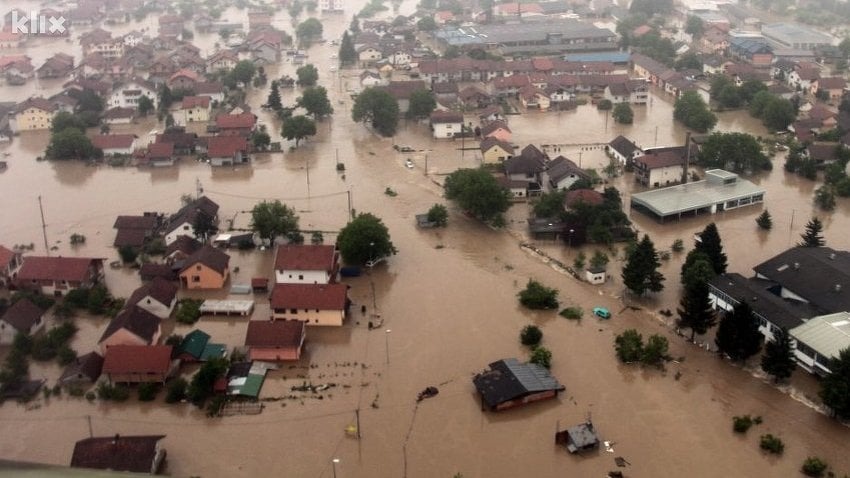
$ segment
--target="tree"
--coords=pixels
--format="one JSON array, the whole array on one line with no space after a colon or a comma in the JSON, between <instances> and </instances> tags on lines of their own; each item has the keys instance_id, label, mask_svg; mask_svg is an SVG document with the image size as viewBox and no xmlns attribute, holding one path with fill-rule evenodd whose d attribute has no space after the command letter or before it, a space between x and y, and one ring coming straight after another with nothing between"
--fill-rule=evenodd
<instances>
[{"instance_id":1,"label":"tree","mask_svg":"<svg viewBox=\"0 0 850 478\"><path fill-rule=\"evenodd\" d=\"M674 67L677 71L688 70L688 69L697 70L701 71L703 67L703 63L698 55L694 53L690 52L683 55L675 61Z\"/></svg>"},{"instance_id":2,"label":"tree","mask_svg":"<svg viewBox=\"0 0 850 478\"><path fill-rule=\"evenodd\" d=\"M627 329L615 338L615 348L616 354L619 360L625 363L639 362L643 354L643 344L642 335L635 329Z\"/></svg>"},{"instance_id":3,"label":"tree","mask_svg":"<svg viewBox=\"0 0 850 478\"><path fill-rule=\"evenodd\" d=\"M825 405L830 408L833 415L841 419L850 419L850 348L845 348L839 352L838 357L831 360L829 366L831 373L821 379L821 387L819 395Z\"/></svg>"},{"instance_id":4,"label":"tree","mask_svg":"<svg viewBox=\"0 0 850 478\"><path fill-rule=\"evenodd\" d=\"M380 218L369 213L360 213L340 231L337 242L340 253L347 264L361 265L377 261L397 253L397 249L393 245L387 228Z\"/></svg>"},{"instance_id":5,"label":"tree","mask_svg":"<svg viewBox=\"0 0 850 478\"><path fill-rule=\"evenodd\" d=\"M565 212L564 199L567 191L557 190L551 192L542 194L533 204L533 211L536 218L555 218L559 217Z\"/></svg>"},{"instance_id":6,"label":"tree","mask_svg":"<svg viewBox=\"0 0 850 478\"><path fill-rule=\"evenodd\" d=\"M805 475L809 477L813 477L817 478L822 477L824 473L828 468L828 464L824 461L818 457L812 457L810 456L805 459L801 468L801 472Z\"/></svg>"},{"instance_id":7,"label":"tree","mask_svg":"<svg viewBox=\"0 0 850 478\"><path fill-rule=\"evenodd\" d=\"M333 114L334 110L328 98L327 91L324 87L320 86L306 88L301 96L297 101L297 105L305 109L309 115L313 116L315 120L319 120L326 116Z\"/></svg>"},{"instance_id":8,"label":"tree","mask_svg":"<svg viewBox=\"0 0 850 478\"><path fill-rule=\"evenodd\" d=\"M634 119L635 115L634 111L632 111L632 107L627 103L623 102L624 103L617 103L611 115L614 117L614 121L621 124L631 124Z\"/></svg>"},{"instance_id":9,"label":"tree","mask_svg":"<svg viewBox=\"0 0 850 478\"><path fill-rule=\"evenodd\" d=\"M707 257L715 274L718 275L725 273L727 268L727 257L723 250L721 239L715 223L709 223L698 236L699 240L695 242L695 246L694 250L704 253Z\"/></svg>"},{"instance_id":10,"label":"tree","mask_svg":"<svg viewBox=\"0 0 850 478\"><path fill-rule=\"evenodd\" d=\"M241 83L247 86L251 84L251 81L256 72L256 67L250 60L240 60L228 74L228 76L237 83Z\"/></svg>"},{"instance_id":11,"label":"tree","mask_svg":"<svg viewBox=\"0 0 850 478\"><path fill-rule=\"evenodd\" d=\"M270 202L264 201L254 206L251 212L252 219L251 224L252 230L258 233L261 238L268 240L270 244L274 244L275 238L279 236L289 236L298 231L299 227L298 220L295 210L277 200Z\"/></svg>"},{"instance_id":12,"label":"tree","mask_svg":"<svg viewBox=\"0 0 850 478\"><path fill-rule=\"evenodd\" d=\"M664 337L657 334L653 334L648 339L646 344L643 348L640 359L643 364L657 366L661 366L664 360L668 359L668 340Z\"/></svg>"},{"instance_id":13,"label":"tree","mask_svg":"<svg viewBox=\"0 0 850 478\"><path fill-rule=\"evenodd\" d=\"M353 17L348 29L352 34L356 34L360 33L361 30L358 16L355 14Z\"/></svg>"},{"instance_id":14,"label":"tree","mask_svg":"<svg viewBox=\"0 0 850 478\"><path fill-rule=\"evenodd\" d=\"M746 80L739 88L738 91L740 97L742 101L749 104L758 92L767 91L767 85L762 81L753 79L755 80Z\"/></svg>"},{"instance_id":15,"label":"tree","mask_svg":"<svg viewBox=\"0 0 850 478\"><path fill-rule=\"evenodd\" d=\"M759 352L762 336L758 329L758 323L748 302L742 301L730 312L725 313L719 324L715 341L719 350L729 356L732 360L743 361Z\"/></svg>"},{"instance_id":16,"label":"tree","mask_svg":"<svg viewBox=\"0 0 850 478\"><path fill-rule=\"evenodd\" d=\"M590 266L595 269L598 268L605 268L609 262L609 258L607 254L599 250L595 250L593 255L590 260Z\"/></svg>"},{"instance_id":17,"label":"tree","mask_svg":"<svg viewBox=\"0 0 850 478\"><path fill-rule=\"evenodd\" d=\"M323 25L317 18L309 18L301 23L296 27L296 36L300 42L309 42L321 38L323 33Z\"/></svg>"},{"instance_id":18,"label":"tree","mask_svg":"<svg viewBox=\"0 0 850 478\"><path fill-rule=\"evenodd\" d=\"M526 288L518 293L519 301L523 306L533 310L544 310L557 309L559 305L557 297L559 292L555 289L551 288L545 286L539 282L530 279L527 284Z\"/></svg>"},{"instance_id":19,"label":"tree","mask_svg":"<svg viewBox=\"0 0 850 478\"><path fill-rule=\"evenodd\" d=\"M775 334L774 340L768 341L765 345L765 352L761 359L761 367L764 372L772 376L776 384L790 377L795 368L796 364L791 338L787 330L783 328L779 333Z\"/></svg>"},{"instance_id":20,"label":"tree","mask_svg":"<svg viewBox=\"0 0 850 478\"><path fill-rule=\"evenodd\" d=\"M266 103L268 107L275 111L281 110L282 108L281 95L280 97L278 82L273 80L271 83L270 92L267 99Z\"/></svg>"},{"instance_id":21,"label":"tree","mask_svg":"<svg viewBox=\"0 0 850 478\"><path fill-rule=\"evenodd\" d=\"M349 65L355 63L358 59L356 51L351 37L347 30L343 34L341 41L338 55L341 65Z\"/></svg>"},{"instance_id":22,"label":"tree","mask_svg":"<svg viewBox=\"0 0 850 478\"><path fill-rule=\"evenodd\" d=\"M133 247L129 245L124 245L119 248L118 251L120 257L123 263L131 263L135 262L138 256L138 251Z\"/></svg>"},{"instance_id":23,"label":"tree","mask_svg":"<svg viewBox=\"0 0 850 478\"><path fill-rule=\"evenodd\" d=\"M358 95L352 108L352 119L356 122L369 122L382 136L394 136L397 127L399 116L399 109L397 101L387 92L383 90L370 87L366 89Z\"/></svg>"},{"instance_id":24,"label":"tree","mask_svg":"<svg viewBox=\"0 0 850 478\"><path fill-rule=\"evenodd\" d=\"M448 217L448 210L444 205L440 204L434 204L427 213L427 217L428 221L434 223L438 227L444 227L447 225Z\"/></svg>"},{"instance_id":25,"label":"tree","mask_svg":"<svg viewBox=\"0 0 850 478\"><path fill-rule=\"evenodd\" d=\"M54 133L59 133L69 128L73 128L85 133L86 125L78 116L66 111L58 112L53 119L51 125L51 131Z\"/></svg>"},{"instance_id":26,"label":"tree","mask_svg":"<svg viewBox=\"0 0 850 478\"><path fill-rule=\"evenodd\" d=\"M70 159L89 159L102 156L102 152L93 146L90 139L80 130L75 127L70 127L52 134L50 141L46 149L45 155L51 159L65 160Z\"/></svg>"},{"instance_id":27,"label":"tree","mask_svg":"<svg viewBox=\"0 0 850 478\"><path fill-rule=\"evenodd\" d=\"M448 199L456 201L461 208L483 221L496 224L500 224L502 220L502 215L510 206L509 193L486 169L460 169L450 174L445 181L445 194Z\"/></svg>"},{"instance_id":28,"label":"tree","mask_svg":"<svg viewBox=\"0 0 850 478\"><path fill-rule=\"evenodd\" d=\"M850 57L850 37L844 37L838 45L838 47L842 54L844 58Z\"/></svg>"},{"instance_id":29,"label":"tree","mask_svg":"<svg viewBox=\"0 0 850 478\"><path fill-rule=\"evenodd\" d=\"M688 91L676 100L674 107L674 119L682 122L689 128L701 133L706 132L714 127L717 122L717 118L708 108L701 96L696 91Z\"/></svg>"},{"instance_id":30,"label":"tree","mask_svg":"<svg viewBox=\"0 0 850 478\"><path fill-rule=\"evenodd\" d=\"M533 347L538 345L542 340L543 334L539 327L532 325L527 325L521 330L520 337L521 343L524 345Z\"/></svg>"},{"instance_id":31,"label":"tree","mask_svg":"<svg viewBox=\"0 0 850 478\"><path fill-rule=\"evenodd\" d=\"M814 199L814 203L821 209L825 211L832 211L836 206L835 195L831 187L827 185L823 185L815 190Z\"/></svg>"},{"instance_id":32,"label":"tree","mask_svg":"<svg viewBox=\"0 0 850 478\"><path fill-rule=\"evenodd\" d=\"M701 18L693 15L689 15L686 24L685 28L685 32L691 35L696 38L701 37L704 32L704 26L703 22Z\"/></svg>"},{"instance_id":33,"label":"tree","mask_svg":"<svg viewBox=\"0 0 850 478\"><path fill-rule=\"evenodd\" d=\"M796 118L796 109L789 100L773 95L773 99L765 105L761 115L764 126L773 131L784 131Z\"/></svg>"},{"instance_id":34,"label":"tree","mask_svg":"<svg viewBox=\"0 0 850 478\"><path fill-rule=\"evenodd\" d=\"M552 354L550 350L542 346L538 346L533 348L529 362L543 367L549 369L551 365Z\"/></svg>"},{"instance_id":35,"label":"tree","mask_svg":"<svg viewBox=\"0 0 850 478\"><path fill-rule=\"evenodd\" d=\"M434 95L430 90L424 89L420 89L411 93L407 115L407 118L414 119L425 118L429 117L436 107L436 100Z\"/></svg>"},{"instance_id":36,"label":"tree","mask_svg":"<svg viewBox=\"0 0 850 478\"><path fill-rule=\"evenodd\" d=\"M631 252L628 256L627 261L622 273L622 278L626 287L635 294L642 295L648 291L657 292L663 290L663 286L664 276L657 270L660 266L658 255L653 244L648 235L644 235L642 239Z\"/></svg>"},{"instance_id":37,"label":"tree","mask_svg":"<svg viewBox=\"0 0 850 478\"><path fill-rule=\"evenodd\" d=\"M318 71L315 66L311 64L308 64L300 67L296 70L297 80L297 84L304 87L315 86L318 80L319 76Z\"/></svg>"},{"instance_id":38,"label":"tree","mask_svg":"<svg viewBox=\"0 0 850 478\"><path fill-rule=\"evenodd\" d=\"M252 132L250 138L253 148L257 151L264 151L269 147L271 140L270 136L264 128Z\"/></svg>"},{"instance_id":39,"label":"tree","mask_svg":"<svg viewBox=\"0 0 850 478\"><path fill-rule=\"evenodd\" d=\"M437 26L436 22L432 16L424 16L417 22L416 26L419 31L429 32L436 30L438 26Z\"/></svg>"},{"instance_id":40,"label":"tree","mask_svg":"<svg viewBox=\"0 0 850 478\"><path fill-rule=\"evenodd\" d=\"M226 359L220 358L213 358L204 363L192 378L187 390L187 398L197 406L202 407L207 398L211 396L213 392L213 387L217 379L223 375L227 371L228 363Z\"/></svg>"},{"instance_id":41,"label":"tree","mask_svg":"<svg viewBox=\"0 0 850 478\"><path fill-rule=\"evenodd\" d=\"M702 282L693 285L685 289L684 294L680 302L680 308L676 308L679 316L677 323L679 327L687 328L691 330L691 335L690 339L693 343L696 334L705 334L716 322L716 317L708 296L708 283ZM700 261L698 266L710 271L708 263L704 261Z\"/></svg>"},{"instance_id":42,"label":"tree","mask_svg":"<svg viewBox=\"0 0 850 478\"><path fill-rule=\"evenodd\" d=\"M765 230L770 230L772 227L772 218L767 209L755 220L759 228Z\"/></svg>"},{"instance_id":43,"label":"tree","mask_svg":"<svg viewBox=\"0 0 850 478\"><path fill-rule=\"evenodd\" d=\"M823 229L823 225L818 217L812 217L805 226L805 232L801 235L802 241L798 243L798 246L805 247L822 247L826 244L822 234Z\"/></svg>"},{"instance_id":44,"label":"tree","mask_svg":"<svg viewBox=\"0 0 850 478\"><path fill-rule=\"evenodd\" d=\"M315 135L317 131L315 122L306 116L298 115L290 118L284 121L282 129L282 136L288 140L295 140L295 146L297 147L300 141L306 137Z\"/></svg>"},{"instance_id":45,"label":"tree","mask_svg":"<svg viewBox=\"0 0 850 478\"><path fill-rule=\"evenodd\" d=\"M209 237L217 232L218 230L213 217L200 211L196 216L193 225L194 235L202 241L200 242L206 242Z\"/></svg>"}]
</instances>

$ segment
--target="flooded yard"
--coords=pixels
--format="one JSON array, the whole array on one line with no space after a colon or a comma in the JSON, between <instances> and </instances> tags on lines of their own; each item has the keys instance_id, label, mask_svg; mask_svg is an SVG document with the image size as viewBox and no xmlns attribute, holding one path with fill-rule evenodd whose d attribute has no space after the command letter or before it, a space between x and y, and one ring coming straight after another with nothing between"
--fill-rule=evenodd
<instances>
[{"instance_id":1,"label":"flooded yard","mask_svg":"<svg viewBox=\"0 0 850 478\"><path fill-rule=\"evenodd\" d=\"M354 305L344 328L309 330L306 352L299 363L269 373L261 394L266 408L258 415L210 419L190 404L166 405L160 395L156 402L94 403L65 395L21 405L10 401L0 406L0 454L1 458L68 465L75 441L93 434L165 434L169 473L174 476L267 476L272 468L279 476L332 477L336 458L336 477L449 477L459 472L468 477L559 476L603 476L621 455L631 464L623 472L634 477L683 476L708 477L796 476L803 459L816 454L830 463L838 476L850 472L846 445L850 430L801 402L817 394L817 383L798 369L793 380L794 394L786 393L676 336L658 310L676 308L680 268L685 253L675 254L663 266L667 288L655 297L623 302L618 260L609 267L615 279L598 288L561 274L518 246L527 239L525 203L513 206L507 230L492 230L468 218L451 205L448 229L416 230L414 215L444 201L439 183L455 168L478 166L478 151L460 151L461 141L432 141L427 125L404 121L396 138L380 138L352 120L346 83L356 81L353 72L329 73L336 47L319 44L308 48L309 60L319 65L320 83L328 89L336 114L318 125L319 134L292 151L257 155L251 167L216 168L185 157L176 167L150 170L35 160L47 146L47 134L23 134L0 148L8 154L9 170L0 173L0 244L35 244L35 254L44 253L38 198L43 202L49 245L57 247L53 254L119 258L112 246L114 216L149 211L175 212L183 194L194 194L199 182L205 194L221 205L220 218L246 228L252 206L262 199L278 199L298 210L301 228L324 231L328 243L348 220L349 194L355 212L371 212L384 219L399 253L364 276L347 280ZM638 229L649 234L659 249L668 249L677 238L691 248L693 234L716 220L732 270L749 276L753 266L794 244L813 213L823 219L828 246L850 250L850 202L843 198L829 215L815 210L811 200L815 183L784 172L778 156L773 171L747 177L767 190L764 206L773 216L774 230L759 233L754 222L761 206L662 224L636 213L628 213ZM606 142L621 133L645 147L682 144L686 131L672 120L672 100L655 92L651 106L636 109L634 126L617 125L590 104L568 112L532 113L509 117L515 144L565 144L561 153L587 167L603 167L608 161L601 149L572 146ZM500 414L483 412L470 379L495 359L528 356L518 339L519 329L530 323L540 326L553 356L552 372L567 388L559 399ZM627 328L668 336L674 361L663 371L621 365L614 356L613 337ZM562 304L582 307L586 317L571 322L551 313L534 313L521 309L515 296L531 277L559 289ZM588 415L615 451L573 457L554 445L554 430L582 422ZM272 277L273 251L230 252L234 283L246 283L253 276ZM219 343L243 345L247 319L204 317L197 325ZM81 355L94 348L107 322L102 318L77 317L80 330L72 345ZM127 297L140 283L136 270L107 269L106 283L116 296ZM761 126L744 113L723 113L716 130L766 134ZM279 121L259 109L269 89L251 89L247 100L279 141ZM338 39L357 7L323 18L326 39ZM787 444L784 456L772 459L758 451L758 435L774 433ZM743 437L732 433L732 415L761 415L765 421ZM578 253L559 243L536 241L536 246L569 265ZM638 189L631 174L609 180L621 191L625 204ZM31 375L54 381L61 372L57 365L32 364ZM124 127L144 139L157 126L152 119ZM316 394L291 391L305 382L336 384ZM259 295L252 319L261 320L270 315L266 299ZM613 311L612 321L599 321L589 313L597 305ZM437 396L417 404L416 395L429 385L440 388ZM295 72L291 63L266 69L270 78ZM193 327L164 323L164 333L187 334ZM211 50L217 35L195 38L204 51ZM24 91L5 86L0 92L4 99L18 98ZM283 104L290 106L301 93L282 89ZM85 234L86 245L69 246L71 233ZM359 414L361 439L346 433ZM414 154L396 153L394 143L421 150ZM368 330L373 313L384 319L380 328ZM291 32L285 12L275 19ZM404 2L401 12L412 13L413 2ZM408 156L415 162L412 171L403 165ZM399 194L394 198L383 194L388 186ZM336 172L337 160L345 164L345 174Z\"/></svg>"}]
</instances>

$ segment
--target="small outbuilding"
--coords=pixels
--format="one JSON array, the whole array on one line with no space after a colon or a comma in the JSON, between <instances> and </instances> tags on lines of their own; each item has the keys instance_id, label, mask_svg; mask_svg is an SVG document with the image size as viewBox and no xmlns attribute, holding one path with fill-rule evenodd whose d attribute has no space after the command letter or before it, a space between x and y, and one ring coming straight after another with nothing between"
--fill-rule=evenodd
<instances>
[{"instance_id":1,"label":"small outbuilding","mask_svg":"<svg viewBox=\"0 0 850 478\"><path fill-rule=\"evenodd\" d=\"M489 364L490 369L478 374L473 378L473 382L481 397L482 409L486 408L492 411L500 411L544 400L556 398L558 394L566 389L550 373L548 369L533 363L520 363L516 358L508 358Z\"/></svg>"},{"instance_id":2,"label":"small outbuilding","mask_svg":"<svg viewBox=\"0 0 850 478\"><path fill-rule=\"evenodd\" d=\"M598 448L600 441L597 433L591 421L589 420L584 423L571 427L563 431L556 431L555 437L555 441L557 445L565 446L570 453L576 453L581 451L590 450Z\"/></svg>"}]
</instances>

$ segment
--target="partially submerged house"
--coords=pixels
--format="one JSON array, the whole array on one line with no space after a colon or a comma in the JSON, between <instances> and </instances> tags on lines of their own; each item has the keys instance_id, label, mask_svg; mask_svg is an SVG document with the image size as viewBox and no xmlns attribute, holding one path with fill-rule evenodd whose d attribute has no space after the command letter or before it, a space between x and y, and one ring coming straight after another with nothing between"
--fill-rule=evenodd
<instances>
[{"instance_id":1,"label":"partially submerged house","mask_svg":"<svg viewBox=\"0 0 850 478\"><path fill-rule=\"evenodd\" d=\"M275 284L270 297L271 316L273 320L298 320L312 326L342 326L345 318L349 303L347 296L348 285L338 283L322 284L290 284Z\"/></svg>"},{"instance_id":2,"label":"partially submerged house","mask_svg":"<svg viewBox=\"0 0 850 478\"><path fill-rule=\"evenodd\" d=\"M103 259L96 258L27 256L24 260L17 277L17 284L20 288L38 291L46 295L59 297L65 295L68 291L83 288L89 288L103 281Z\"/></svg>"},{"instance_id":3,"label":"partially submerged house","mask_svg":"<svg viewBox=\"0 0 850 478\"><path fill-rule=\"evenodd\" d=\"M438 139L442 139L453 138L458 135L463 134L463 113L448 111L434 111L430 116L430 124L433 134L433 138Z\"/></svg>"},{"instance_id":4,"label":"partially submerged house","mask_svg":"<svg viewBox=\"0 0 850 478\"><path fill-rule=\"evenodd\" d=\"M204 362L214 358L224 358L227 354L227 348L225 344L210 343L211 336L203 331L196 329L186 335L178 346L174 349L174 356L182 362Z\"/></svg>"},{"instance_id":5,"label":"partially submerged house","mask_svg":"<svg viewBox=\"0 0 850 478\"><path fill-rule=\"evenodd\" d=\"M4 246L0 245L0 287L8 287L16 280L18 272L23 262L23 257L21 253L7 248Z\"/></svg>"},{"instance_id":6,"label":"partially submerged house","mask_svg":"<svg viewBox=\"0 0 850 478\"><path fill-rule=\"evenodd\" d=\"M136 473L160 474L166 457L166 451L159 443L166 435L144 436L122 436L117 434L110 437L94 437L81 440L75 444L70 464L71 468L81 468L107 470Z\"/></svg>"},{"instance_id":7,"label":"partially submerged house","mask_svg":"<svg viewBox=\"0 0 850 478\"><path fill-rule=\"evenodd\" d=\"M838 359L841 351L850 348L850 312L844 311L831 314L813 317L804 323L790 330L789 333L796 343L795 352L795 357L800 366L811 373L823 376L832 373L831 367L833 360Z\"/></svg>"},{"instance_id":8,"label":"partially submerged house","mask_svg":"<svg viewBox=\"0 0 850 478\"><path fill-rule=\"evenodd\" d=\"M548 186L554 191L564 191L568 189L579 180L591 181L591 176L579 167L572 161L562 156L558 156L547 164L546 173L548 180Z\"/></svg>"},{"instance_id":9,"label":"partially submerged house","mask_svg":"<svg viewBox=\"0 0 850 478\"><path fill-rule=\"evenodd\" d=\"M300 359L306 333L305 322L293 320L280 320L278 321L249 321L246 334L245 344L249 350L248 354L251 361L258 360L275 362L284 361L296 361Z\"/></svg>"},{"instance_id":10,"label":"partially submerged house","mask_svg":"<svg viewBox=\"0 0 850 478\"><path fill-rule=\"evenodd\" d=\"M229 263L229 255L210 245L203 245L200 249L185 259L183 266L179 274L181 284L184 288L193 289L222 289L230 276Z\"/></svg>"},{"instance_id":11,"label":"partially submerged house","mask_svg":"<svg viewBox=\"0 0 850 478\"><path fill-rule=\"evenodd\" d=\"M26 298L21 298L9 307L6 311L0 318L0 345L8 345L12 344L16 335L19 334L29 336L44 328L46 322L44 319L44 311Z\"/></svg>"},{"instance_id":12,"label":"partially submerged house","mask_svg":"<svg viewBox=\"0 0 850 478\"><path fill-rule=\"evenodd\" d=\"M249 163L251 158L248 154L248 143L245 137L234 135L228 136L216 136L208 138L207 145L207 154L211 166L231 166Z\"/></svg>"},{"instance_id":13,"label":"partially submerged house","mask_svg":"<svg viewBox=\"0 0 850 478\"><path fill-rule=\"evenodd\" d=\"M619 135L606 145L606 152L615 159L623 166L631 166L633 161L640 156L643 155L642 149L629 139L621 135Z\"/></svg>"},{"instance_id":14,"label":"partially submerged house","mask_svg":"<svg viewBox=\"0 0 850 478\"><path fill-rule=\"evenodd\" d=\"M598 448L600 442L599 437L591 421L589 419L585 422L574 426L562 431L556 431L555 438L556 444L566 447L570 453L576 453L587 450L592 450Z\"/></svg>"},{"instance_id":15,"label":"partially submerged house","mask_svg":"<svg viewBox=\"0 0 850 478\"><path fill-rule=\"evenodd\" d=\"M329 284L337 281L339 268L339 252L331 245L306 245L289 244L279 246L276 253L274 271L275 269L275 282L279 284L287 283L292 284Z\"/></svg>"},{"instance_id":16,"label":"partially submerged house","mask_svg":"<svg viewBox=\"0 0 850 478\"><path fill-rule=\"evenodd\" d=\"M166 246L169 246L177 240L177 238L184 235L196 238L198 237L195 232L195 224L200 220L199 216L204 215L206 220L217 225L219 205L205 196L200 197L182 208L173 216L169 220L164 235Z\"/></svg>"},{"instance_id":17,"label":"partially submerged house","mask_svg":"<svg viewBox=\"0 0 850 478\"><path fill-rule=\"evenodd\" d=\"M558 394L566 389L550 373L548 369L533 363L520 363L516 358L508 358L491 363L488 370L475 375L473 382L481 398L482 409L486 408L492 411L501 411L539 401L556 398Z\"/></svg>"},{"instance_id":18,"label":"partially submerged house","mask_svg":"<svg viewBox=\"0 0 850 478\"><path fill-rule=\"evenodd\" d=\"M104 358L96 352L89 353L78 357L70 364L64 370L58 381L59 384L65 386L89 386L96 383L102 372Z\"/></svg>"},{"instance_id":19,"label":"partially submerged house","mask_svg":"<svg viewBox=\"0 0 850 478\"><path fill-rule=\"evenodd\" d=\"M172 360L172 346L162 345L137 346L129 345L117 345L106 349L102 373L106 375L111 383L164 383L167 379L176 369L177 362Z\"/></svg>"},{"instance_id":20,"label":"partially submerged house","mask_svg":"<svg viewBox=\"0 0 850 478\"><path fill-rule=\"evenodd\" d=\"M177 302L177 293L178 289L177 285L172 282L162 278L157 277L136 289L126 302L124 307L137 306L155 315L161 319L165 319L169 318L175 307Z\"/></svg>"},{"instance_id":21,"label":"partially submerged house","mask_svg":"<svg viewBox=\"0 0 850 478\"><path fill-rule=\"evenodd\" d=\"M152 313L138 306L128 306L112 319L102 335L98 343L102 353L106 353L108 349L117 346L144 346L157 344L161 336L161 319Z\"/></svg>"}]
</instances>

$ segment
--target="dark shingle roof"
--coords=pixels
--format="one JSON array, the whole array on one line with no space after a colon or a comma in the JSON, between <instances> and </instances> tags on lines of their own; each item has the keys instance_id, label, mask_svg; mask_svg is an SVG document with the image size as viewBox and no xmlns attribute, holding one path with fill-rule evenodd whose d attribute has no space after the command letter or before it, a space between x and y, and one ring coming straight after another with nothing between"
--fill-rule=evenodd
<instances>
[{"instance_id":1,"label":"dark shingle roof","mask_svg":"<svg viewBox=\"0 0 850 478\"><path fill-rule=\"evenodd\" d=\"M837 251L828 247L797 247L790 249L758 265L754 269L757 274L779 283L782 287L792 291L826 313L850 311L850 251Z\"/></svg>"},{"instance_id":2,"label":"dark shingle roof","mask_svg":"<svg viewBox=\"0 0 850 478\"><path fill-rule=\"evenodd\" d=\"M154 279L136 289L127 301L126 306L135 305L143 299L148 296L156 300L160 303L167 306L170 305L176 296L178 289L176 284L160 277L155 277Z\"/></svg>"},{"instance_id":3,"label":"dark shingle roof","mask_svg":"<svg viewBox=\"0 0 850 478\"><path fill-rule=\"evenodd\" d=\"M185 260L181 273L195 264L200 263L223 275L229 264L229 255L216 248L209 245L204 245Z\"/></svg>"},{"instance_id":4,"label":"dark shingle roof","mask_svg":"<svg viewBox=\"0 0 850 478\"><path fill-rule=\"evenodd\" d=\"M119 330L123 328L131 332L151 344L160 326L160 318L153 314L137 306L130 306L122 311L110 321L99 342L103 342Z\"/></svg>"},{"instance_id":5,"label":"dark shingle roof","mask_svg":"<svg viewBox=\"0 0 850 478\"><path fill-rule=\"evenodd\" d=\"M544 367L530 363L520 363L514 358L508 358L489 364L490 370L486 371L475 376L473 381L482 398L490 407L494 407L501 403L515 399L531 393L535 393L550 390L563 390L564 388Z\"/></svg>"},{"instance_id":6,"label":"dark shingle roof","mask_svg":"<svg viewBox=\"0 0 850 478\"><path fill-rule=\"evenodd\" d=\"M630 158L635 152L641 150L632 141L625 137L621 135L619 135L609 143L612 148L625 157Z\"/></svg>"},{"instance_id":7,"label":"dark shingle roof","mask_svg":"<svg viewBox=\"0 0 850 478\"><path fill-rule=\"evenodd\" d=\"M166 435L142 436L122 436L116 435L112 437L96 437L80 440L75 445L70 466L76 468L88 468L141 473L151 473L157 450L157 443Z\"/></svg>"},{"instance_id":8,"label":"dark shingle roof","mask_svg":"<svg viewBox=\"0 0 850 478\"><path fill-rule=\"evenodd\" d=\"M27 299L23 298L15 302L2 316L2 320L18 331L28 333L33 325L43 316L44 312L37 306Z\"/></svg>"},{"instance_id":9,"label":"dark shingle roof","mask_svg":"<svg viewBox=\"0 0 850 478\"><path fill-rule=\"evenodd\" d=\"M739 302L746 301L751 307L754 312L778 327L791 329L803 323L803 319L818 315L817 309L803 303L786 300L768 290L776 286L776 282L755 278L748 278L736 273L726 273L711 280L709 284Z\"/></svg>"},{"instance_id":10,"label":"dark shingle roof","mask_svg":"<svg viewBox=\"0 0 850 478\"><path fill-rule=\"evenodd\" d=\"M275 259L275 270L303 270L332 271L336 263L336 254L335 247L331 245L283 245L278 248Z\"/></svg>"},{"instance_id":11,"label":"dark shingle roof","mask_svg":"<svg viewBox=\"0 0 850 478\"><path fill-rule=\"evenodd\" d=\"M66 368L59 380L60 383L70 381L80 380L86 378L93 382L97 381L101 374L104 360L97 352L91 352L82 356L76 358L75 361Z\"/></svg>"}]
</instances>

